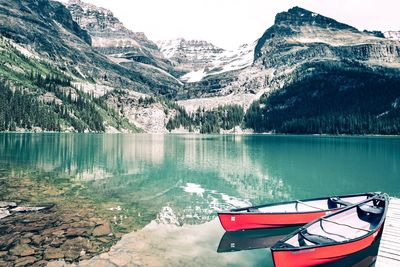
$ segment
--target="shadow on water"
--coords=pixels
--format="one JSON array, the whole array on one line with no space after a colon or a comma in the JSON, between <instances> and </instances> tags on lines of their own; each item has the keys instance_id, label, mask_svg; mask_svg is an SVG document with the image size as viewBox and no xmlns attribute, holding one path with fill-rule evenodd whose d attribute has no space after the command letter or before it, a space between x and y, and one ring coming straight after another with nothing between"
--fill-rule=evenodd
<instances>
[{"instance_id":1,"label":"shadow on water","mask_svg":"<svg viewBox=\"0 0 400 267\"><path fill-rule=\"evenodd\" d=\"M264 229L248 230L244 231L226 232L222 237L219 244L217 251L218 253L227 252L231 252L245 250L249 250L263 248L268 248L274 245L278 241L284 237L299 228L297 227L290 227L286 228Z\"/></svg>"}]
</instances>

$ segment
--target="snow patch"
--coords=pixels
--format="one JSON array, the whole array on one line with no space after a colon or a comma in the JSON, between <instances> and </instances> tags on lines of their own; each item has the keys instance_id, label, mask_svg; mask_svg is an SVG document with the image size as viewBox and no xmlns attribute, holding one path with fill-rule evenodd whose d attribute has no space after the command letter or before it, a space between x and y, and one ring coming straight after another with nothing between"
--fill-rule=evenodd
<instances>
[{"instance_id":1,"label":"snow patch","mask_svg":"<svg viewBox=\"0 0 400 267\"><path fill-rule=\"evenodd\" d=\"M183 188L185 192L190 193L194 193L200 196L202 196L205 191L206 190L202 188L201 185L196 184L192 183L186 183L186 186L182 187Z\"/></svg>"},{"instance_id":2,"label":"snow patch","mask_svg":"<svg viewBox=\"0 0 400 267\"><path fill-rule=\"evenodd\" d=\"M384 32L384 34L385 38L393 40L400 40L400 31L388 31Z\"/></svg>"},{"instance_id":3,"label":"snow patch","mask_svg":"<svg viewBox=\"0 0 400 267\"><path fill-rule=\"evenodd\" d=\"M233 206L238 208L243 207L251 206L251 204L250 202L246 200L242 200L238 198L232 196L226 195L228 194L221 193L221 196L224 201L229 204Z\"/></svg>"},{"instance_id":4,"label":"snow patch","mask_svg":"<svg viewBox=\"0 0 400 267\"><path fill-rule=\"evenodd\" d=\"M204 69L200 69L202 70L194 71L193 71L182 76L180 79L182 81L189 83L197 82L203 79L206 75L206 72L205 74Z\"/></svg>"},{"instance_id":5,"label":"snow patch","mask_svg":"<svg viewBox=\"0 0 400 267\"><path fill-rule=\"evenodd\" d=\"M114 211L120 211L123 209L119 206L115 207L112 207L107 210Z\"/></svg>"}]
</instances>

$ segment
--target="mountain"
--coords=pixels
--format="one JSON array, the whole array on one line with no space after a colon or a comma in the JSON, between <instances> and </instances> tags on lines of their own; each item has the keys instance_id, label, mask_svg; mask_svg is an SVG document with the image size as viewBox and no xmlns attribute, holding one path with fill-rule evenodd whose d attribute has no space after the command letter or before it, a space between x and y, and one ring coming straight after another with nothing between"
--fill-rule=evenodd
<instances>
[{"instance_id":1,"label":"mountain","mask_svg":"<svg viewBox=\"0 0 400 267\"><path fill-rule=\"evenodd\" d=\"M266 30L255 46L253 64L243 69L208 76L194 83L181 94L181 99L178 103L192 112L203 106L210 110L222 104L238 104L249 108L244 120L244 126L260 132L331 133L372 133L389 134L398 133L400 128L398 110L400 98L399 78L400 56L400 42L386 39L375 32L362 32L353 27L298 7L294 7L286 12L282 12L276 15L274 25Z\"/></svg>"},{"instance_id":2,"label":"mountain","mask_svg":"<svg viewBox=\"0 0 400 267\"><path fill-rule=\"evenodd\" d=\"M1 98L0 126L2 130L20 130L103 131L137 131L135 115L125 117L122 103L108 104L116 99L112 96L113 91L125 92L130 99L130 107L139 111L151 109L163 112L167 107L161 104L155 107L145 101L145 107L141 100L157 95L173 95L182 86L181 82L165 71L155 66L131 60L128 66L118 64L92 47L99 39L94 38L74 20L70 12L62 3L45 0L18 0L14 1L0 0L0 55L1 59L0 70L0 78L3 84ZM27 105L14 104L13 94L18 95L18 101ZM40 119L41 114L48 119L42 123ZM157 51L157 47L153 44L153 48ZM143 38L142 46L146 43Z\"/></svg>"},{"instance_id":3,"label":"mountain","mask_svg":"<svg viewBox=\"0 0 400 267\"><path fill-rule=\"evenodd\" d=\"M400 99L400 43L382 38L367 32L361 32L354 28L317 14L297 7L277 15L273 26L267 30L259 40L255 52L255 65L265 68L275 69L276 73L285 73L281 75L276 75L272 80L279 81L279 86L272 86L269 93L264 95L259 102L252 106L247 117L247 125L259 131L272 131L296 133L332 133L361 134L370 133L389 134L398 133L400 128L398 103Z\"/></svg>"}]
</instances>

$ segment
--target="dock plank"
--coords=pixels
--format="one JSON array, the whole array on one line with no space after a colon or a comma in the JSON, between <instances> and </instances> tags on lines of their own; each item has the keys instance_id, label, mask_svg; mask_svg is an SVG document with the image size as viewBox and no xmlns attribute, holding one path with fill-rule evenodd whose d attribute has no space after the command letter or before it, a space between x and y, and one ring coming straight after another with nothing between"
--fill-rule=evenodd
<instances>
[{"instance_id":1,"label":"dock plank","mask_svg":"<svg viewBox=\"0 0 400 267\"><path fill-rule=\"evenodd\" d=\"M379 248L377 259L375 265L377 267L383 267L400 266L400 199L396 198L391 198L389 204L385 224L382 235Z\"/></svg>"}]
</instances>

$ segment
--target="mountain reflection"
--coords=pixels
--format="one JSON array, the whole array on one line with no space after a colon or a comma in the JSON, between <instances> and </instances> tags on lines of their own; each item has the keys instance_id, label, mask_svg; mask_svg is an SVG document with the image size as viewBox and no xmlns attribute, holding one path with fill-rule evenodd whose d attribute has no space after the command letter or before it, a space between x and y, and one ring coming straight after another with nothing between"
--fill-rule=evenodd
<instances>
[{"instance_id":1,"label":"mountain reflection","mask_svg":"<svg viewBox=\"0 0 400 267\"><path fill-rule=\"evenodd\" d=\"M171 209L176 215L178 224L199 224L210 220L215 217L217 210L228 209L234 207L269 202L337 194L372 191L385 191L394 195L400 195L397 180L400 168L400 140L395 138L362 138L295 136L265 136L258 135L246 136L224 135L155 135L139 134L135 135L75 134L17 134L1 133L0 138L0 164L12 170L33 169L55 173L54 177L66 176L71 184L77 183L82 184L77 193L87 196L97 203L121 206L125 216L139 220L141 226L157 218L158 214L165 208Z\"/></svg>"}]
</instances>

